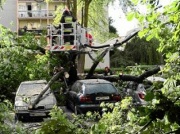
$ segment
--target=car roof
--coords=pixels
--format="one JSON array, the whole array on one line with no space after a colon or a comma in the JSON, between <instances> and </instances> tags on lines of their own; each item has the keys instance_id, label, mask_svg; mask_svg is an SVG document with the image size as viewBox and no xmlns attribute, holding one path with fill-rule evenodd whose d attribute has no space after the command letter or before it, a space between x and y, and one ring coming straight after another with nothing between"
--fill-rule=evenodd
<instances>
[{"instance_id":1,"label":"car roof","mask_svg":"<svg viewBox=\"0 0 180 134\"><path fill-rule=\"evenodd\" d=\"M83 80L78 80L77 82L83 83L86 84L92 84L105 83L111 84L112 83L108 81L103 79L85 79Z\"/></svg>"},{"instance_id":2,"label":"car roof","mask_svg":"<svg viewBox=\"0 0 180 134\"><path fill-rule=\"evenodd\" d=\"M45 80L35 80L33 81L24 81L20 83L22 84L47 84L47 81Z\"/></svg>"},{"instance_id":3,"label":"car roof","mask_svg":"<svg viewBox=\"0 0 180 134\"><path fill-rule=\"evenodd\" d=\"M28 94L29 91L32 95L35 94L40 93L44 88L47 83L47 81L45 80L35 80L33 81L25 81L21 82L20 86L18 87L17 94L24 92L22 93L27 94Z\"/></svg>"}]
</instances>

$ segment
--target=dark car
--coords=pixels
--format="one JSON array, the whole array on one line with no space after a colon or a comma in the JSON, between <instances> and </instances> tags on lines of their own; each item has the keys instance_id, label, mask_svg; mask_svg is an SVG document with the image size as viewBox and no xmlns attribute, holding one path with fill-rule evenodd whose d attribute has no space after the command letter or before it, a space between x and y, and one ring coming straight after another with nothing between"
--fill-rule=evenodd
<instances>
[{"instance_id":1,"label":"dark car","mask_svg":"<svg viewBox=\"0 0 180 134\"><path fill-rule=\"evenodd\" d=\"M101 109L100 105L101 103L102 102L113 103L117 102L121 100L121 97L118 91L111 82L101 79L87 79L83 80L77 80L66 93L67 101L67 107L72 109L73 111L74 109L75 114L82 113L84 113L88 111L100 111Z\"/></svg>"},{"instance_id":2,"label":"dark car","mask_svg":"<svg viewBox=\"0 0 180 134\"><path fill-rule=\"evenodd\" d=\"M50 91L50 88L46 91L40 99L40 100L34 108L32 109L29 108L29 105L33 103L34 101L42 91L48 82L45 80L38 80L36 81L26 81L21 83L16 93L15 102L14 109L15 107L15 116L17 120L23 120L34 117L46 117L48 116L50 111L53 107L53 106L57 104L57 102L53 92Z\"/></svg>"}]
</instances>

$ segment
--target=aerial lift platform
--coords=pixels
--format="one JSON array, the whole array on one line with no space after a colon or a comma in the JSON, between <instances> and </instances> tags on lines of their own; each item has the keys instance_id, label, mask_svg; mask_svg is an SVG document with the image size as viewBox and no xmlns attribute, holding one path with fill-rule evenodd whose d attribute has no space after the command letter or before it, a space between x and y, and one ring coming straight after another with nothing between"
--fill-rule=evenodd
<instances>
[{"instance_id":1,"label":"aerial lift platform","mask_svg":"<svg viewBox=\"0 0 180 134\"><path fill-rule=\"evenodd\" d=\"M91 45L92 41L92 36L87 32L90 31L86 28L84 28L76 22L73 22L69 23L62 23L58 24L61 26L58 28L54 28L56 27L52 25L48 25L47 29L48 31L48 36L47 34L49 47L48 49L52 52L56 52L71 51L84 51L84 49L82 49L84 45L84 44L89 45ZM65 42L64 38L65 38L68 37L74 40L69 40L69 42ZM72 25L72 28L65 28L65 24L66 25L68 24ZM67 34L65 31L67 29L72 31L72 32Z\"/></svg>"}]
</instances>

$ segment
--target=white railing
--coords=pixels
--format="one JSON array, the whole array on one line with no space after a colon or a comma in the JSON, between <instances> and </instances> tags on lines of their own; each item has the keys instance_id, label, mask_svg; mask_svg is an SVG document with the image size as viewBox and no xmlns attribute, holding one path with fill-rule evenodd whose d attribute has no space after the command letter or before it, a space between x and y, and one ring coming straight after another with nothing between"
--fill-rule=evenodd
<instances>
[{"instance_id":1,"label":"white railing","mask_svg":"<svg viewBox=\"0 0 180 134\"><path fill-rule=\"evenodd\" d=\"M67 46L67 44L73 46L71 47L75 46L76 49L74 50L79 51L79 47L82 45L87 44L89 43L89 39L86 36L87 32L88 34L88 29L86 28L82 28L77 22L73 22L71 23L62 23L58 24L61 26L59 28L55 28L53 25L48 25L48 33L50 48L51 51L66 51L66 49L53 49L54 47L65 48L62 46ZM70 28L65 28L65 25L72 25L72 27ZM65 32L65 30L70 30L73 32ZM66 37L74 37L72 38L68 38L68 39ZM65 42L65 38L67 42ZM68 48L67 50L69 50Z\"/></svg>"},{"instance_id":2,"label":"white railing","mask_svg":"<svg viewBox=\"0 0 180 134\"><path fill-rule=\"evenodd\" d=\"M53 17L54 13L54 10L39 10L29 11L25 10L27 11L18 11L18 17L20 18L24 18L35 17L39 18L42 17L40 18L45 17Z\"/></svg>"}]
</instances>

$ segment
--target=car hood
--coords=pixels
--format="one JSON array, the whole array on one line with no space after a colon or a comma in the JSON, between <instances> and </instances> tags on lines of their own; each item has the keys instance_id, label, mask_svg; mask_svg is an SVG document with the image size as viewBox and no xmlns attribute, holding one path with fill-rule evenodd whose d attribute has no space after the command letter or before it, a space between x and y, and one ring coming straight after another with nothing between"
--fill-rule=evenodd
<instances>
[{"instance_id":1,"label":"car hood","mask_svg":"<svg viewBox=\"0 0 180 134\"><path fill-rule=\"evenodd\" d=\"M21 96L17 95L15 99L15 106L28 106L28 105L33 103L38 96L38 93L37 95L29 96ZM53 105L55 105L57 103L56 100L55 96L51 93L50 94L46 95L48 94L43 95L40 99L40 100L37 105L38 106Z\"/></svg>"}]
</instances>

